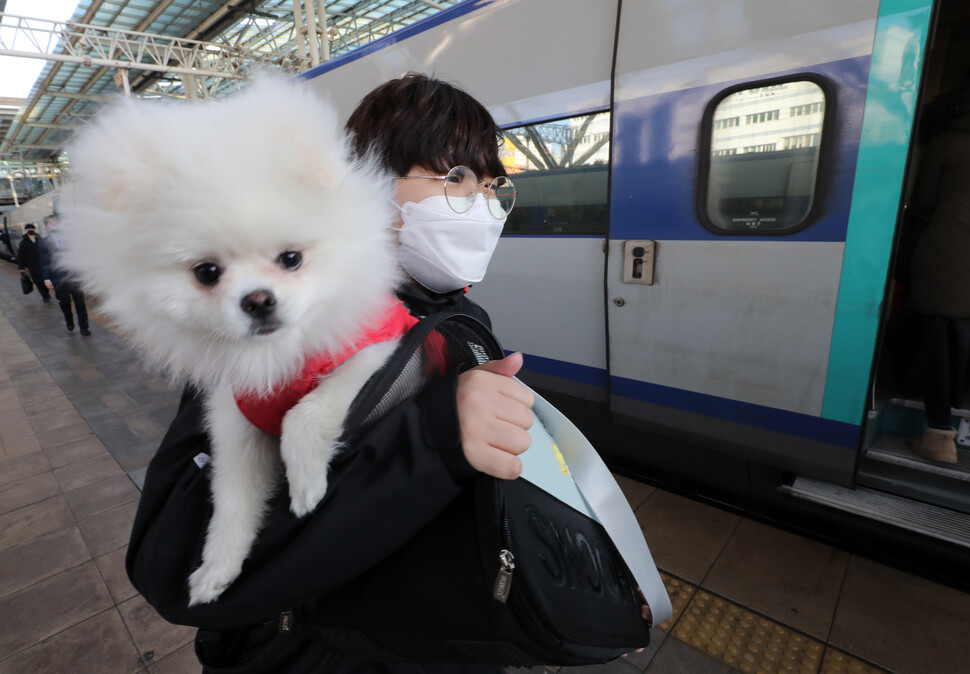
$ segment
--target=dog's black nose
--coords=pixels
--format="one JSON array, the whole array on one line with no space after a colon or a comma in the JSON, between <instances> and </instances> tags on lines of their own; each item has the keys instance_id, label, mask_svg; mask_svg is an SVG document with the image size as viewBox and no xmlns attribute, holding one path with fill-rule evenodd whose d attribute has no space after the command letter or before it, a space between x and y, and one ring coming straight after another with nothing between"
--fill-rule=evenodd
<instances>
[{"instance_id":1,"label":"dog's black nose","mask_svg":"<svg viewBox=\"0 0 970 674\"><path fill-rule=\"evenodd\" d=\"M247 314L256 319L266 319L274 312L276 303L275 297L271 291L263 289L252 292L242 299L240 304L243 311Z\"/></svg>"}]
</instances>

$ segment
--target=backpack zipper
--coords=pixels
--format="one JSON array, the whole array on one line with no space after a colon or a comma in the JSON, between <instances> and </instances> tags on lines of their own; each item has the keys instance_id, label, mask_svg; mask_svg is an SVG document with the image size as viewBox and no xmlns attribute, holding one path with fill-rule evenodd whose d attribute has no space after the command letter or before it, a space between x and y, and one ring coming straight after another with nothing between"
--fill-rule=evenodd
<instances>
[{"instance_id":1,"label":"backpack zipper","mask_svg":"<svg viewBox=\"0 0 970 674\"><path fill-rule=\"evenodd\" d=\"M494 511L499 524L498 529L499 567L493 588L493 598L504 604L508 603L514 616L533 637L547 648L558 648L562 641L549 627L544 619L537 615L525 594L530 594L527 585L519 584L516 594L511 593L512 580L515 569L515 556L511 549L513 547L510 526L506 514L499 484L496 480L493 495Z\"/></svg>"},{"instance_id":2,"label":"backpack zipper","mask_svg":"<svg viewBox=\"0 0 970 674\"><path fill-rule=\"evenodd\" d=\"M515 567L515 559L513 553L506 549L502 549L499 554L499 570L495 582L492 597L504 605L507 601L510 593L513 575Z\"/></svg>"}]
</instances>

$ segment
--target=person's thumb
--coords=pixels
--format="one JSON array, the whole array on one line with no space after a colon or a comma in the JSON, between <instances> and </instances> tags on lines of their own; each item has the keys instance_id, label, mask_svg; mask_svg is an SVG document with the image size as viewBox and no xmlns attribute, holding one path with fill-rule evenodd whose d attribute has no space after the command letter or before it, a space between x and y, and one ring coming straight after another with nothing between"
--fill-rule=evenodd
<instances>
[{"instance_id":1,"label":"person's thumb","mask_svg":"<svg viewBox=\"0 0 970 674\"><path fill-rule=\"evenodd\" d=\"M521 353L516 352L500 360L493 360L481 365L476 368L504 376L508 377L512 377L522 368L523 362L523 357Z\"/></svg>"}]
</instances>

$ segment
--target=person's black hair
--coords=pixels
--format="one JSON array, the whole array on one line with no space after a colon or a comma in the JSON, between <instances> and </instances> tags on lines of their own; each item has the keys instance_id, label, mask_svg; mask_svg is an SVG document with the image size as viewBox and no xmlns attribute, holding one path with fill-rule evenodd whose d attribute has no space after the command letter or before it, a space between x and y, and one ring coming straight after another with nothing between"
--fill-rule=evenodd
<instances>
[{"instance_id":1,"label":"person's black hair","mask_svg":"<svg viewBox=\"0 0 970 674\"><path fill-rule=\"evenodd\" d=\"M26 223L24 227L25 231L30 230L35 230L36 232L36 225L33 223Z\"/></svg>"},{"instance_id":2,"label":"person's black hair","mask_svg":"<svg viewBox=\"0 0 970 674\"><path fill-rule=\"evenodd\" d=\"M456 165L465 165L481 177L507 175L498 153L501 132L484 106L457 86L414 72L378 86L363 98L348 120L345 128L352 133L352 148L360 158L374 152L386 170L403 177L416 165L443 174Z\"/></svg>"}]
</instances>

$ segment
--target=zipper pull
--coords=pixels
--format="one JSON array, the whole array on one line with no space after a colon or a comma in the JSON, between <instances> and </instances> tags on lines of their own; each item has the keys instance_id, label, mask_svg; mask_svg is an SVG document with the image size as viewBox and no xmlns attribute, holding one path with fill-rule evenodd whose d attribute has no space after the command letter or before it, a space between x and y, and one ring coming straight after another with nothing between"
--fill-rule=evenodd
<instances>
[{"instance_id":1,"label":"zipper pull","mask_svg":"<svg viewBox=\"0 0 970 674\"><path fill-rule=\"evenodd\" d=\"M278 632L282 634L291 632L293 628L293 610L287 610L280 613L278 621Z\"/></svg>"},{"instance_id":2,"label":"zipper pull","mask_svg":"<svg viewBox=\"0 0 970 674\"><path fill-rule=\"evenodd\" d=\"M495 582L493 592L493 598L504 604L509 597L515 565L515 560L514 555L509 550L502 549L499 556L500 567Z\"/></svg>"}]
</instances>

